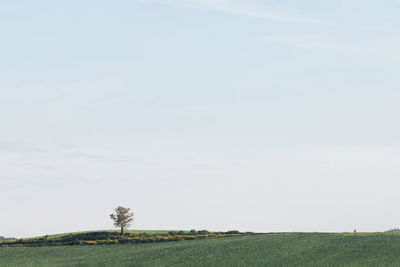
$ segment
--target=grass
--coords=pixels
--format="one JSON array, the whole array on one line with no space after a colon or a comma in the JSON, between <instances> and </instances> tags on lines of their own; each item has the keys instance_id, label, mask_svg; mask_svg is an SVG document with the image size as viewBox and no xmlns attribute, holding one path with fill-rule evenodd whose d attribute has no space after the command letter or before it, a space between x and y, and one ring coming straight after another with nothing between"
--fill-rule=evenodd
<instances>
[{"instance_id":1,"label":"grass","mask_svg":"<svg viewBox=\"0 0 400 267\"><path fill-rule=\"evenodd\" d=\"M43 247L0 248L0 266L121 266L400 266L400 235L396 233L352 234L295 233L289 234L268 234L248 236L222 238L218 239L146 244L127 245L91 246Z\"/></svg>"}]
</instances>

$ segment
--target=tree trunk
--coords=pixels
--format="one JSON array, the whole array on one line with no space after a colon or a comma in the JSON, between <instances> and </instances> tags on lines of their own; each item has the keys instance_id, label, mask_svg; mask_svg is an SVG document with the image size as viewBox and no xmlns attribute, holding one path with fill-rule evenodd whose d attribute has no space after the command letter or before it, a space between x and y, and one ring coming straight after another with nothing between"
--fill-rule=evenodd
<instances>
[{"instance_id":1,"label":"tree trunk","mask_svg":"<svg viewBox=\"0 0 400 267\"><path fill-rule=\"evenodd\" d=\"M123 233L123 229L124 230L122 226L121 225L121 230L120 235L124 234Z\"/></svg>"}]
</instances>

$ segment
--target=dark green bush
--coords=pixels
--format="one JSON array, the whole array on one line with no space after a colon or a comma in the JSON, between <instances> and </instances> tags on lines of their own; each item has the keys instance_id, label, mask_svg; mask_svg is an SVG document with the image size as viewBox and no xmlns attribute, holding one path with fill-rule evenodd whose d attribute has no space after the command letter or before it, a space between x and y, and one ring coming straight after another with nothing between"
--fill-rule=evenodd
<instances>
[{"instance_id":1,"label":"dark green bush","mask_svg":"<svg viewBox=\"0 0 400 267\"><path fill-rule=\"evenodd\" d=\"M229 230L231 231L227 231L226 234L240 234L240 232L236 230Z\"/></svg>"},{"instance_id":2,"label":"dark green bush","mask_svg":"<svg viewBox=\"0 0 400 267\"><path fill-rule=\"evenodd\" d=\"M209 233L207 230L202 230L197 232L199 233L197 234L204 235L205 235Z\"/></svg>"}]
</instances>

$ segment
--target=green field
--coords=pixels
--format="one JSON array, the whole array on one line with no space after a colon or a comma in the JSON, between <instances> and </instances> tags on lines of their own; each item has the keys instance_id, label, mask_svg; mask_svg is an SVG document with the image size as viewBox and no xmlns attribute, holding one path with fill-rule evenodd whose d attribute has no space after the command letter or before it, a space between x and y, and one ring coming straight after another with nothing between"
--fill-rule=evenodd
<instances>
[{"instance_id":1,"label":"green field","mask_svg":"<svg viewBox=\"0 0 400 267\"><path fill-rule=\"evenodd\" d=\"M219 239L128 245L90 246L36 247L10 247L0 248L0 266L4 267L15 266L400 266L400 235L396 233L354 234L290 233L292 234L267 234L248 236L219 238Z\"/></svg>"}]
</instances>

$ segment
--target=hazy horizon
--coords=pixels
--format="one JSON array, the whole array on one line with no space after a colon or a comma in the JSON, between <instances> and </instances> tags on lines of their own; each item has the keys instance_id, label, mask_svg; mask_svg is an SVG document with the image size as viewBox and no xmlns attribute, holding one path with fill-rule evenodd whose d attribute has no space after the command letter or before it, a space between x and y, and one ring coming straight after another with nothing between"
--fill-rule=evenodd
<instances>
[{"instance_id":1,"label":"hazy horizon","mask_svg":"<svg viewBox=\"0 0 400 267\"><path fill-rule=\"evenodd\" d=\"M201 0L67 1L19 0L0 2L0 59L0 210L3 215L0 221L0 236L24 237L56 233L113 228L109 215L117 205L130 207L136 216L131 229L183 229L232 230L266 232L326 232L383 231L400 226L400 215L394 212L400 201L398 190L400 170L400 127L396 118L400 111L400 95L398 73L400 62L399 1L389 0L384 2L351 0L289 2L285 1Z\"/></svg>"}]
</instances>

